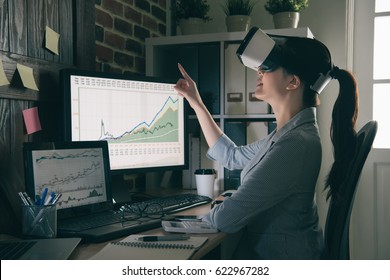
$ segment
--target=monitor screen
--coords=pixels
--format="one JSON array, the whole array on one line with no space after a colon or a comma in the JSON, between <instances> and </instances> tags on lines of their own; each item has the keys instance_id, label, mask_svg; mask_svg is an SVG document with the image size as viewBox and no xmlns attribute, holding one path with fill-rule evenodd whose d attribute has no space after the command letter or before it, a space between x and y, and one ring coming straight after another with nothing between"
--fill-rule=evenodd
<instances>
[{"instance_id":1,"label":"monitor screen","mask_svg":"<svg viewBox=\"0 0 390 280\"><path fill-rule=\"evenodd\" d=\"M109 176L109 163L108 146L106 141L78 141L76 142L36 142L24 143L23 149L24 153L26 188L29 195L34 198L38 195L42 199L42 194L46 192L46 199L53 193L62 195L58 201L57 208L63 217L65 212L61 210L80 208L94 205L95 209L98 205L108 203L112 200Z\"/></svg>"},{"instance_id":2,"label":"monitor screen","mask_svg":"<svg viewBox=\"0 0 390 280\"><path fill-rule=\"evenodd\" d=\"M70 69L61 71L62 88L65 100L65 140L78 141L103 140L108 141L111 170L116 171L128 170L137 171L141 170L145 172L154 169L165 169L186 168L187 162L186 112L183 99L174 89L175 81L159 78L140 76L130 76L118 74L99 72L88 72L80 70Z\"/></svg>"}]
</instances>

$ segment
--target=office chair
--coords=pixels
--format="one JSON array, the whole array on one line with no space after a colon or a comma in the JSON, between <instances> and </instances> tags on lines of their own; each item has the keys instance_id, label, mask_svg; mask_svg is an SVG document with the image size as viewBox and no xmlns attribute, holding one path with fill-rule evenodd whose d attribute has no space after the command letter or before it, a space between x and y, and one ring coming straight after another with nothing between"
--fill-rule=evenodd
<instances>
[{"instance_id":1,"label":"office chair","mask_svg":"<svg viewBox=\"0 0 390 280\"><path fill-rule=\"evenodd\" d=\"M343 198L336 201L331 197L325 226L325 259L339 259L346 260L350 258L349 245L349 233L350 219L356 191L357 186L363 166L370 151L377 131L377 121L370 121L360 129L357 134L357 145L355 155L352 161L347 178L344 185L340 188L341 192L339 196Z\"/></svg>"}]
</instances>

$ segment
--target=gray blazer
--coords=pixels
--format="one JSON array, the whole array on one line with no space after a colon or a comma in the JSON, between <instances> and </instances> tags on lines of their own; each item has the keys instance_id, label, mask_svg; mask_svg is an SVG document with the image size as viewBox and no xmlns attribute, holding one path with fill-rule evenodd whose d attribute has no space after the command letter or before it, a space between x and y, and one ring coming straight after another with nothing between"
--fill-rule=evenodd
<instances>
[{"instance_id":1,"label":"gray blazer","mask_svg":"<svg viewBox=\"0 0 390 280\"><path fill-rule=\"evenodd\" d=\"M319 259L323 250L323 235L318 223L318 217L315 199L315 188L320 168L322 153L315 108L308 108L301 111L279 130L273 132L265 138L245 146L238 147L225 135L221 136L215 145L208 150L208 157L219 162L228 169L243 169L241 175L241 184L236 192L230 198L226 198L223 203L216 206L203 220L214 225L223 232L231 233L243 230L243 235L236 256L242 259Z\"/></svg>"}]
</instances>

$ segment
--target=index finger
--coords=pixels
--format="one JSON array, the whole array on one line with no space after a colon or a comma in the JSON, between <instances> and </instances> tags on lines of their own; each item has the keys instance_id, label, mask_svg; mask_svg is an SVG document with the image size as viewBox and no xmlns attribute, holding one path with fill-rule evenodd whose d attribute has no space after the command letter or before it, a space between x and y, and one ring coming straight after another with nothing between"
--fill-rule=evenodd
<instances>
[{"instance_id":1,"label":"index finger","mask_svg":"<svg viewBox=\"0 0 390 280\"><path fill-rule=\"evenodd\" d=\"M188 81L192 81L191 77L189 76L183 67L179 62L178 65L179 70L184 78Z\"/></svg>"}]
</instances>

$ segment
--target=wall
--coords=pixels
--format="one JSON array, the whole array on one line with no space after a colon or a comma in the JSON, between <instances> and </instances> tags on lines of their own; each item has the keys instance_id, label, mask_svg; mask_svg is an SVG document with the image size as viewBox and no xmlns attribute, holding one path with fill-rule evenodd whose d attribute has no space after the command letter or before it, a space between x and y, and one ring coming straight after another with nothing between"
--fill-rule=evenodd
<instances>
[{"instance_id":1,"label":"wall","mask_svg":"<svg viewBox=\"0 0 390 280\"><path fill-rule=\"evenodd\" d=\"M90 32L95 22L94 13L89 13L94 5L94 0L85 0L81 1L71 0L6 0L0 2L0 58L10 85L0 86L0 214L0 233L20 234L20 200L16 192L25 191L23 159L22 147L25 141L54 141L59 139L59 114L61 110L59 92L59 70L63 68L76 67L90 70L94 65L95 56L94 43L94 34ZM22 110L37 106L41 123L42 130L27 136L22 115ZM43 47L45 29L46 25L60 33L59 55L55 55ZM25 88L15 67L18 63L32 68L39 91Z\"/></svg>"},{"instance_id":2,"label":"wall","mask_svg":"<svg viewBox=\"0 0 390 280\"><path fill-rule=\"evenodd\" d=\"M95 30L96 40L96 70L123 73L127 72L145 74L145 50L144 43L146 37L162 36L166 36L166 14L167 0L97 0L95 2L96 24Z\"/></svg>"}]
</instances>

